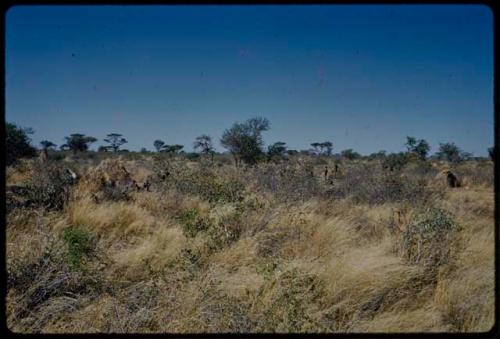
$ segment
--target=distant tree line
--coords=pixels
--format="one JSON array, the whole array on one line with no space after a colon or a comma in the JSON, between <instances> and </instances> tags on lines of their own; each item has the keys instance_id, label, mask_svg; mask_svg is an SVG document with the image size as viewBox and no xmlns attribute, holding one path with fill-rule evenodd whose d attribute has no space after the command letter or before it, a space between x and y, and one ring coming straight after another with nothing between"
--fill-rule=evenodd
<instances>
[{"instance_id":1,"label":"distant tree line","mask_svg":"<svg viewBox=\"0 0 500 339\"><path fill-rule=\"evenodd\" d=\"M237 122L224 131L220 139L220 143L232 156L237 167L244 163L250 165L263 161L277 161L286 160L290 155L303 154L325 157L332 157L333 147L332 141L315 142L311 143L311 149L299 151L287 149L286 142L278 141L271 144L265 150L262 134L270 129L270 122L264 117L255 117L242 122ZM11 165L19 158L36 156L37 152L36 148L32 146L30 136L34 131L30 128L22 128L12 123L6 122L6 165ZM370 154L365 158L373 160L378 159L385 160L384 164L391 169L397 168L412 158L424 161L429 157L430 145L426 140L407 136L405 146L407 151L388 154L383 150ZM464 151L452 142L438 144L440 149L430 158L457 163L471 159L473 154ZM70 151L74 153L88 151L91 144L97 142L97 138L79 133L74 133L64 138L65 142L58 149ZM193 144L193 149L197 152L189 156L193 159L201 155L209 157L213 161L216 153L212 137L203 133L196 138ZM128 142L120 133L110 133L103 140L105 144L98 147L98 152L127 152L122 146ZM162 140L154 140L153 145L157 152L173 155L183 153L184 146L179 144L167 144ZM356 160L364 157L352 149L345 149L335 156L350 160ZM54 151L58 145L48 140L42 140L40 144L43 152ZM495 157L496 151L494 147L489 147L487 152L492 161ZM141 148L142 153L148 152L145 148Z\"/></svg>"}]
</instances>

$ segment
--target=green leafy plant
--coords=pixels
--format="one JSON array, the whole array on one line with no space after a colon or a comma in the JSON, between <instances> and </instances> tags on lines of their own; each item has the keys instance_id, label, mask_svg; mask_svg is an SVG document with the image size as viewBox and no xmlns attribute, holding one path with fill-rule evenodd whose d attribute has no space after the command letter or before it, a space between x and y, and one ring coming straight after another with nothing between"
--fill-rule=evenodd
<instances>
[{"instance_id":1,"label":"green leafy plant","mask_svg":"<svg viewBox=\"0 0 500 339\"><path fill-rule=\"evenodd\" d=\"M83 264L85 259L91 255L94 249L94 243L92 235L87 231L82 228L77 228L73 227L65 230L63 234L63 238L67 246L67 254L66 258L71 269L80 270L84 269Z\"/></svg>"}]
</instances>

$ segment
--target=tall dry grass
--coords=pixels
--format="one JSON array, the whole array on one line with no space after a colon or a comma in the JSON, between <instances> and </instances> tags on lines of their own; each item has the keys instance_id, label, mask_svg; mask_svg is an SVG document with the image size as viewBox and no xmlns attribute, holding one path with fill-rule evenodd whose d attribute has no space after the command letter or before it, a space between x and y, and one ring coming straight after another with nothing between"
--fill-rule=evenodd
<instances>
[{"instance_id":1,"label":"tall dry grass","mask_svg":"<svg viewBox=\"0 0 500 339\"><path fill-rule=\"evenodd\" d=\"M81 165L82 181L71 189L73 194L62 210L49 211L40 206L15 207L8 215L6 233L8 281L7 324L12 331L26 333L66 333L99 332L129 333L160 332L192 333L199 332L485 332L494 325L494 209L491 164L464 163L455 170L468 178L468 186L450 190L434 180L440 165L421 168L413 164L397 174L384 172L377 161L344 161L341 174L330 183L320 176L326 162L316 163L315 177L307 176L315 161L292 160L287 164L264 164L255 168L237 169L225 164L213 165L176 159L113 159L101 164ZM91 197L102 189L100 182L113 179L113 169L123 165L135 181L152 180L152 192L127 190L127 199L120 200L108 195L97 201ZM9 168L8 182L19 184L37 175L24 163L21 169ZM406 232L396 227L395 210L407 215ZM158 168L168 168L171 176L162 179L155 174ZM450 219L424 221L430 215L449 215ZM445 214L427 212L431 206ZM418 247L408 246L410 237Z\"/></svg>"}]
</instances>

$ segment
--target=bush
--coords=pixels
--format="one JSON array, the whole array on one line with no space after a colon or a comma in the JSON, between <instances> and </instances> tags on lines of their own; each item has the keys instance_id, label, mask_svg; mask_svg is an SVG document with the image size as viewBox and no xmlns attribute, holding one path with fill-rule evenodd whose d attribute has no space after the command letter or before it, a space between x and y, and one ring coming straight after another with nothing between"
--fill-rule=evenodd
<instances>
[{"instance_id":1,"label":"bush","mask_svg":"<svg viewBox=\"0 0 500 339\"><path fill-rule=\"evenodd\" d=\"M399 171L403 169L409 161L410 157L408 153L401 152L399 153L392 153L385 157L382 163L382 167L391 171Z\"/></svg>"},{"instance_id":2,"label":"bush","mask_svg":"<svg viewBox=\"0 0 500 339\"><path fill-rule=\"evenodd\" d=\"M155 180L157 185L162 186L167 189L174 188L182 193L201 197L211 203L228 203L239 202L244 199L244 189L245 187L241 178L236 175L219 175L211 168L204 166L199 168L191 169L169 161L163 158L157 157L155 163L155 172L160 174Z\"/></svg>"},{"instance_id":3,"label":"bush","mask_svg":"<svg viewBox=\"0 0 500 339\"><path fill-rule=\"evenodd\" d=\"M401 247L405 260L411 264L417 264L435 270L440 266L449 262L450 257L450 244L456 232L460 230L460 226L455 222L449 214L442 210L437 208L427 208L417 212L411 220L406 230L402 235L402 243Z\"/></svg>"},{"instance_id":4,"label":"bush","mask_svg":"<svg viewBox=\"0 0 500 339\"><path fill-rule=\"evenodd\" d=\"M66 202L68 201L70 194L70 187L72 183L70 176L67 174L62 166L53 162L49 162L44 164L35 161L34 165L33 176L29 178L25 188L25 196L31 206L43 208L51 210L61 210Z\"/></svg>"},{"instance_id":5,"label":"bush","mask_svg":"<svg viewBox=\"0 0 500 339\"><path fill-rule=\"evenodd\" d=\"M320 193L320 186L315 178L310 175L311 168L306 165L302 166L296 166L284 164L277 165L267 164L258 167L252 174L256 178L257 189L264 192L272 193L278 201L286 202L287 201L304 201Z\"/></svg>"},{"instance_id":6,"label":"bush","mask_svg":"<svg viewBox=\"0 0 500 339\"><path fill-rule=\"evenodd\" d=\"M210 240L209 245L209 249L216 251L228 246L237 241L240 237L242 233L241 212L236 212L236 213L226 216L213 225L211 225L207 232Z\"/></svg>"},{"instance_id":7,"label":"bush","mask_svg":"<svg viewBox=\"0 0 500 339\"><path fill-rule=\"evenodd\" d=\"M411 177L405 177L396 172L383 173L379 167L374 164L369 164L361 163L352 167L347 170L344 177L339 179L325 194L326 197L331 198L342 199L347 198L352 199L354 203L381 204L389 202L406 202L415 205L422 205L428 203L434 195L438 193L426 185L426 178L417 176Z\"/></svg>"},{"instance_id":8,"label":"bush","mask_svg":"<svg viewBox=\"0 0 500 339\"><path fill-rule=\"evenodd\" d=\"M202 218L199 214L197 210L193 208L185 211L181 214L180 218L183 228L185 235L189 237L195 237L198 232L205 231L210 227L210 223L206 218Z\"/></svg>"}]
</instances>

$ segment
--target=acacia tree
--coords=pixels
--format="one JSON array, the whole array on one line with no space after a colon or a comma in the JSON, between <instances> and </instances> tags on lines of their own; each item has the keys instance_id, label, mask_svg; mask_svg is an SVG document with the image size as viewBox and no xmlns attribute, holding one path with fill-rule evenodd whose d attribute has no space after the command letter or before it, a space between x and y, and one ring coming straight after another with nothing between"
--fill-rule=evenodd
<instances>
[{"instance_id":1,"label":"acacia tree","mask_svg":"<svg viewBox=\"0 0 500 339\"><path fill-rule=\"evenodd\" d=\"M110 144L109 148L115 152L117 152L122 145L128 142L125 138L123 138L121 134L116 133L112 133L107 135L107 138L103 139L106 142Z\"/></svg>"},{"instance_id":2,"label":"acacia tree","mask_svg":"<svg viewBox=\"0 0 500 339\"><path fill-rule=\"evenodd\" d=\"M214 152L215 154L211 136L206 135L204 134L196 138L193 146L195 150L199 149L201 153L206 155L210 154L211 156L211 161L213 164Z\"/></svg>"},{"instance_id":3,"label":"acacia tree","mask_svg":"<svg viewBox=\"0 0 500 339\"><path fill-rule=\"evenodd\" d=\"M325 155L330 156L332 153L333 147L333 143L329 141L324 141L326 142L316 142L309 144L314 148L313 152L317 155Z\"/></svg>"},{"instance_id":4,"label":"acacia tree","mask_svg":"<svg viewBox=\"0 0 500 339\"><path fill-rule=\"evenodd\" d=\"M89 136L85 136L84 134L76 133L75 134L71 134L69 137L65 137L66 141L66 144L62 145L61 148L63 150L67 150L65 149L71 150L75 153L79 151L84 152L88 150L90 144L96 142L97 140L96 138Z\"/></svg>"},{"instance_id":5,"label":"acacia tree","mask_svg":"<svg viewBox=\"0 0 500 339\"><path fill-rule=\"evenodd\" d=\"M15 163L19 158L24 157L34 157L36 154L36 150L31 144L31 140L28 135L35 132L30 128L21 128L16 125L12 123L6 122L6 165L11 165Z\"/></svg>"},{"instance_id":6,"label":"acacia tree","mask_svg":"<svg viewBox=\"0 0 500 339\"><path fill-rule=\"evenodd\" d=\"M333 146L332 142L328 141L326 141L322 143L322 148L326 149L325 150L324 153L328 156L330 156L332 154Z\"/></svg>"},{"instance_id":7,"label":"acacia tree","mask_svg":"<svg viewBox=\"0 0 500 339\"><path fill-rule=\"evenodd\" d=\"M319 149L320 143L319 142L315 142L310 144L313 148L313 152L317 155L321 154Z\"/></svg>"},{"instance_id":8,"label":"acacia tree","mask_svg":"<svg viewBox=\"0 0 500 339\"><path fill-rule=\"evenodd\" d=\"M225 130L220 141L222 146L228 150L234 157L236 166L238 166L242 161L248 164L256 164L264 155L263 148L262 132L267 131L270 127L270 123L266 118L256 117L257 118L252 118L242 123L234 123L232 127Z\"/></svg>"},{"instance_id":9,"label":"acacia tree","mask_svg":"<svg viewBox=\"0 0 500 339\"><path fill-rule=\"evenodd\" d=\"M161 151L166 153L175 154L180 152L180 151L184 146L179 144L176 144L172 145L165 145L163 146Z\"/></svg>"},{"instance_id":10,"label":"acacia tree","mask_svg":"<svg viewBox=\"0 0 500 339\"><path fill-rule=\"evenodd\" d=\"M160 152L165 144L165 142L161 140L155 140L153 144L154 144L154 146L158 153L159 152Z\"/></svg>"}]
</instances>

